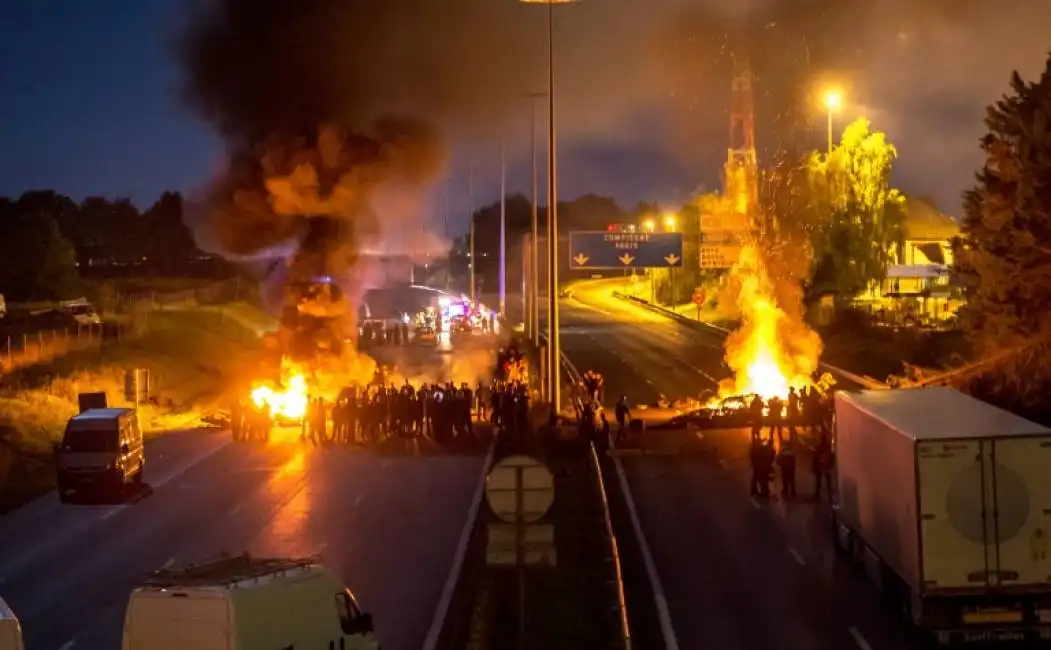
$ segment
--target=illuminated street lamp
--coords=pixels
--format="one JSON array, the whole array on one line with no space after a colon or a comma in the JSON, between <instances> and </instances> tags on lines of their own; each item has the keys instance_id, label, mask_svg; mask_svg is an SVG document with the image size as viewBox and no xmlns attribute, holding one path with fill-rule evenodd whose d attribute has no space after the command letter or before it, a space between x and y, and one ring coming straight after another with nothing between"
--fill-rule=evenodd
<instances>
[{"instance_id":1,"label":"illuminated street lamp","mask_svg":"<svg viewBox=\"0 0 1051 650\"><path fill-rule=\"evenodd\" d=\"M668 214L664 218L664 222L665 230L669 232L674 232L676 227L676 216Z\"/></svg>"},{"instance_id":2,"label":"illuminated street lamp","mask_svg":"<svg viewBox=\"0 0 1051 650\"><path fill-rule=\"evenodd\" d=\"M842 103L842 91L833 88L826 91L823 98L823 103L827 109L828 121L828 151L830 155L833 148L833 113L841 107Z\"/></svg>"},{"instance_id":3,"label":"illuminated street lamp","mask_svg":"<svg viewBox=\"0 0 1051 650\"><path fill-rule=\"evenodd\" d=\"M643 224L643 229L648 232L654 232L655 228L655 221L651 218L645 220Z\"/></svg>"},{"instance_id":4,"label":"illuminated street lamp","mask_svg":"<svg viewBox=\"0 0 1051 650\"><path fill-rule=\"evenodd\" d=\"M547 230L548 254L547 258L548 272L548 305L547 332L549 356L548 373L549 401L555 411L560 409L561 352L559 328L558 249L556 124L556 108L554 88L554 20L553 5L558 4L567 4L576 0L518 0L530 4L546 4L548 8L547 34L548 54L548 101L549 125L548 198L548 219Z\"/></svg>"}]
</instances>

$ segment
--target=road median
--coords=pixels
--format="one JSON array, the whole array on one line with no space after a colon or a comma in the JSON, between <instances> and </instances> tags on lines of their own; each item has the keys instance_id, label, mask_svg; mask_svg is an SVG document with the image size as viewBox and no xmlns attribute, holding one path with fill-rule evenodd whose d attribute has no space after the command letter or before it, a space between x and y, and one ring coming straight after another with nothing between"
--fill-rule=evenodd
<instances>
[{"instance_id":1,"label":"road median","mask_svg":"<svg viewBox=\"0 0 1051 650\"><path fill-rule=\"evenodd\" d=\"M730 334L730 330L711 323L690 319L678 313L634 296L630 296L619 292L612 292L613 296L620 300L631 302L646 310L659 314L697 331L702 331L708 333L714 333L725 336ZM844 369L822 362L819 365L820 369L867 389L880 389L889 387L884 383L868 376L856 374Z\"/></svg>"}]
</instances>

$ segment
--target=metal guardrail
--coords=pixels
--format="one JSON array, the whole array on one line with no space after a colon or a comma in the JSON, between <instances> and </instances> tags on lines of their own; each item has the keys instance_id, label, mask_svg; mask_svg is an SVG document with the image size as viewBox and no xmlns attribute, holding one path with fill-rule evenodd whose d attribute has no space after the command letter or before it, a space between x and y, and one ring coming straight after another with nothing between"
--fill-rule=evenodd
<instances>
[{"instance_id":1,"label":"metal guardrail","mask_svg":"<svg viewBox=\"0 0 1051 650\"><path fill-rule=\"evenodd\" d=\"M625 595L622 566L617 539L614 531L610 506L604 480L602 474L601 462L593 442L589 447L595 472L598 490L601 498L603 509L603 517L610 546L610 552L614 573L614 584L617 596L617 605L623 650L632 650L632 638ZM563 367L570 380L575 384L579 384L582 376L563 350L561 354Z\"/></svg>"},{"instance_id":2,"label":"metal guardrail","mask_svg":"<svg viewBox=\"0 0 1051 650\"><path fill-rule=\"evenodd\" d=\"M697 330L713 330L723 335L730 334L729 330L707 322L690 319L676 312L634 296L630 296L619 292L613 292L612 295L616 298L632 302L647 310L657 313ZM823 370L846 379L868 389L881 389L888 388L887 384L870 377L859 375L820 361L819 367Z\"/></svg>"}]
</instances>

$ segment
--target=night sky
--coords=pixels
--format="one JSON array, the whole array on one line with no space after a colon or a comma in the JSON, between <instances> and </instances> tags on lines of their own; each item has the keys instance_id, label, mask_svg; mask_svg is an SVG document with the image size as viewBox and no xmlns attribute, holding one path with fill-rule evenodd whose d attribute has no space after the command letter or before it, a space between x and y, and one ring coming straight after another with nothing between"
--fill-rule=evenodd
<instances>
[{"instance_id":1,"label":"night sky","mask_svg":"<svg viewBox=\"0 0 1051 650\"><path fill-rule=\"evenodd\" d=\"M28 189L52 188L81 200L85 195L126 196L144 208L164 189L177 189L193 196L222 164L222 146L217 135L178 100L179 69L172 44L185 16L186 0L25 0L6 3L0 26L0 194L17 195ZM559 8L560 178L563 199L587 192L611 195L626 204L649 199L675 203L700 186L718 187L718 166L725 155L725 85L679 40L694 32L702 42L713 25L735 13L769 10L773 0L691 2L687 0L587 0L579 5ZM829 52L848 45L869 48L861 55L844 56L845 66L814 72L846 81L850 103L838 121L865 114L900 147L896 181L908 192L933 197L946 212L959 213L959 195L982 160L977 144L985 105L1004 92L1012 69L1035 75L1051 46L1051 5L1044 0L1012 0L1010 14L996 13L995 3L966 0L886 0L875 19L840 22L828 29ZM479 200L495 198L498 188L498 140L463 137L449 133L452 155L445 174L454 213L466 212L467 159L481 159L477 181ZM528 188L528 109L524 102L520 115L506 117L510 190ZM433 209L439 212L444 188L437 188ZM543 57L543 31L537 33L537 57ZM822 146L824 131L813 132L814 147ZM818 6L823 0L800 0L795 6ZM535 19L527 27L542 28Z\"/></svg>"}]
</instances>

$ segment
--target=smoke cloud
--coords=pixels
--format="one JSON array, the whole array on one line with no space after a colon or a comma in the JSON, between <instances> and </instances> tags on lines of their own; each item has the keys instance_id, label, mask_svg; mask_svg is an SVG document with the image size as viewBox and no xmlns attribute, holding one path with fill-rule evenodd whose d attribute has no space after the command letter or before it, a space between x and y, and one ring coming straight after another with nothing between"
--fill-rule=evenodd
<instances>
[{"instance_id":1,"label":"smoke cloud","mask_svg":"<svg viewBox=\"0 0 1051 650\"><path fill-rule=\"evenodd\" d=\"M205 208L191 220L200 245L233 258L284 257L286 264L269 267L266 292L271 303L296 304L299 315L329 321L330 340L353 331L354 309L379 273L362 252L415 255L441 253L447 244L428 230L423 207L429 186L439 178L447 157L445 131L484 137L498 130L510 106L519 104L533 57L523 55L537 45L522 19L522 9L513 2L425 0L217 0L198 4L180 40L179 54L184 73L183 95L188 105L223 136L230 156L226 170L208 189ZM316 291L319 277L331 277L343 292Z\"/></svg>"}]
</instances>

